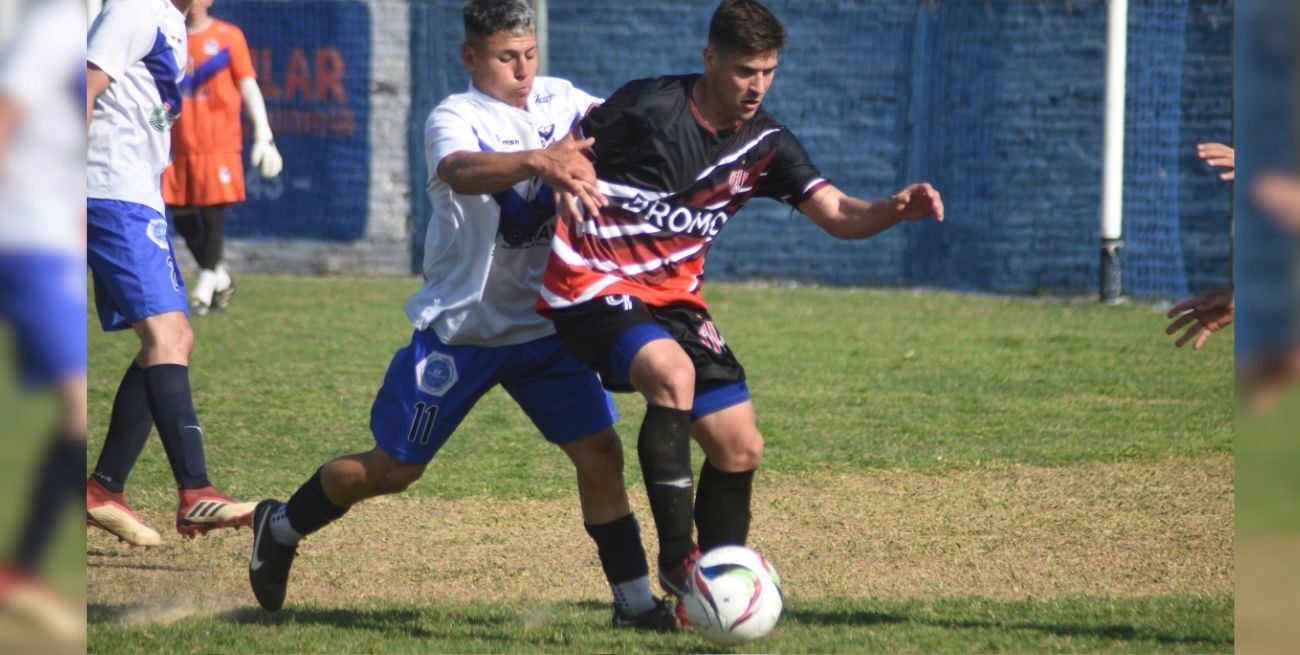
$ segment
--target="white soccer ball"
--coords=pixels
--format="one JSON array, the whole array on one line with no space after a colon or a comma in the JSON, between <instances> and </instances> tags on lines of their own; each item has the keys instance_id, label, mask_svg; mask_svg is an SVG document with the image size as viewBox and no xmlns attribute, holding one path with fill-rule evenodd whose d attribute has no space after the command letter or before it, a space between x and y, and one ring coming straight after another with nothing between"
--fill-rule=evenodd
<instances>
[{"instance_id":1,"label":"white soccer ball","mask_svg":"<svg viewBox=\"0 0 1300 655\"><path fill-rule=\"evenodd\" d=\"M683 598L686 614L696 632L717 644L732 645L755 640L768 634L778 621L784 606L779 574L759 553L741 546L723 546L705 553L694 566L687 582L686 594Z\"/></svg>"}]
</instances>

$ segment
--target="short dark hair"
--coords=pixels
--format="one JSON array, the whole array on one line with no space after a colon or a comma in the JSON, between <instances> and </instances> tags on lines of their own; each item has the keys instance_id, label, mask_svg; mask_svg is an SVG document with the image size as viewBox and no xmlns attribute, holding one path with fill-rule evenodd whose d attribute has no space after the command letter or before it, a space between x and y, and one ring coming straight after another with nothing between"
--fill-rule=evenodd
<instances>
[{"instance_id":1,"label":"short dark hair","mask_svg":"<svg viewBox=\"0 0 1300 655\"><path fill-rule=\"evenodd\" d=\"M524 0L470 0L464 4L463 13L466 37L467 41L483 41L497 33L504 31L516 36L535 32L535 16L531 5Z\"/></svg>"},{"instance_id":2,"label":"short dark hair","mask_svg":"<svg viewBox=\"0 0 1300 655\"><path fill-rule=\"evenodd\" d=\"M714 48L747 55L763 54L780 51L785 47L787 35L785 26L767 7L757 0L724 0L718 7L712 17L709 29L709 44Z\"/></svg>"}]
</instances>

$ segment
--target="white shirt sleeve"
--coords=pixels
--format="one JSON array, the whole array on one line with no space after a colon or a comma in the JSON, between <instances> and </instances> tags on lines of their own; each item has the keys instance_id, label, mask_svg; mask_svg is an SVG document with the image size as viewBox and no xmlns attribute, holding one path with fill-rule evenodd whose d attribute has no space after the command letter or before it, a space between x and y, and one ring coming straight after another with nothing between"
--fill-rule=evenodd
<instances>
[{"instance_id":1,"label":"white shirt sleeve","mask_svg":"<svg viewBox=\"0 0 1300 655\"><path fill-rule=\"evenodd\" d=\"M425 133L425 151L429 174L428 180L430 184L437 178L438 167L442 160L453 153L465 151L477 152L482 150L479 139L471 122L458 111L444 103L435 108L426 122Z\"/></svg>"},{"instance_id":2,"label":"white shirt sleeve","mask_svg":"<svg viewBox=\"0 0 1300 655\"><path fill-rule=\"evenodd\" d=\"M604 99L596 97L574 86L570 86L570 106L575 107L575 116L572 125L565 126L570 129L584 118L589 111L596 106L603 104Z\"/></svg>"},{"instance_id":3,"label":"white shirt sleeve","mask_svg":"<svg viewBox=\"0 0 1300 655\"><path fill-rule=\"evenodd\" d=\"M93 24L87 37L87 62L96 66L114 80L120 79L131 65L145 58L149 53L158 37L159 31L156 18L143 0L117 0L107 3Z\"/></svg>"},{"instance_id":4,"label":"white shirt sleeve","mask_svg":"<svg viewBox=\"0 0 1300 655\"><path fill-rule=\"evenodd\" d=\"M60 92L70 94L76 90L74 84L80 65L80 36L68 30L66 20L70 14L63 7L70 3L57 1L33 6L11 42L0 57L0 92L13 98L26 110L35 110L54 100Z\"/></svg>"}]
</instances>

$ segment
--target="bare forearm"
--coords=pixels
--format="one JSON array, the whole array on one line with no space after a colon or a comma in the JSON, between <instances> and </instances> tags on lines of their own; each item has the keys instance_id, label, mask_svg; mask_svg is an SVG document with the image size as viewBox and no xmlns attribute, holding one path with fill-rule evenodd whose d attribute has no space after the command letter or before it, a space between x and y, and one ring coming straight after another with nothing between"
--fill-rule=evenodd
<instances>
[{"instance_id":1,"label":"bare forearm","mask_svg":"<svg viewBox=\"0 0 1300 655\"><path fill-rule=\"evenodd\" d=\"M469 195L499 192L511 187L520 181L541 175L542 168L536 150L512 153L470 152L455 153L443 159L438 169L438 176L458 194Z\"/></svg>"},{"instance_id":2,"label":"bare forearm","mask_svg":"<svg viewBox=\"0 0 1300 655\"><path fill-rule=\"evenodd\" d=\"M842 196L834 213L834 220L829 221L822 227L835 238L850 240L865 239L880 233L898 224L902 220L900 214L886 201L869 201L848 196Z\"/></svg>"}]
</instances>

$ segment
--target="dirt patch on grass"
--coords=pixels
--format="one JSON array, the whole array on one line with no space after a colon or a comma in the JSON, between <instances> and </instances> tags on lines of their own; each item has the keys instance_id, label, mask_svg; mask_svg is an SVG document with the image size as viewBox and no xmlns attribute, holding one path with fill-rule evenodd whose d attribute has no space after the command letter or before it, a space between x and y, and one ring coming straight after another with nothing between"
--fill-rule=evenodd
<instances>
[{"instance_id":1,"label":"dirt patch on grass","mask_svg":"<svg viewBox=\"0 0 1300 655\"><path fill-rule=\"evenodd\" d=\"M960 596L1023 598L1075 595L1142 596L1222 593L1233 589L1233 459L1228 455L1154 462L1099 464L1062 468L1022 467L931 473L880 471L849 475L760 475L756 485L752 541L781 570L788 594L804 597L838 596L911 597ZM452 501L398 499L382 498L357 506L343 521L304 541L290 583L289 602L336 606L379 601L605 600L608 596L594 548L582 528L576 499L547 501L471 499ZM159 621L174 620L174 607L219 609L255 604L245 578L252 531L221 531L190 543L166 532L164 547L150 551L124 548L100 530L88 531L88 602L99 609L156 607ZM640 489L632 491L650 558L655 552L652 522ZM144 511L144 519L161 529L172 516ZM149 622L150 611L119 614L128 623Z\"/></svg>"}]
</instances>

